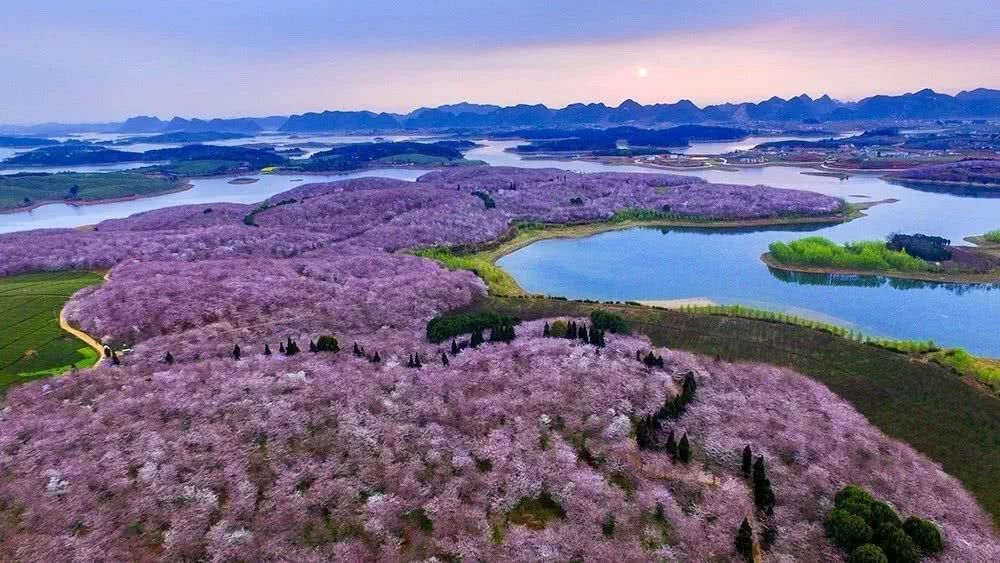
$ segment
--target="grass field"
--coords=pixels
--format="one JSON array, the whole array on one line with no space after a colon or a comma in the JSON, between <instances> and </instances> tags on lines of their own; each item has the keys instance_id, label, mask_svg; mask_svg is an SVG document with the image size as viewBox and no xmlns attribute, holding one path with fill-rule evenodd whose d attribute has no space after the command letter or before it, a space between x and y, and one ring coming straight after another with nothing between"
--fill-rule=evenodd
<instances>
[{"instance_id":1,"label":"grass field","mask_svg":"<svg viewBox=\"0 0 1000 563\"><path fill-rule=\"evenodd\" d=\"M91 201L124 197L150 195L179 189L186 181L178 179L169 179L132 172L82 173L68 173L44 174L39 173L27 174L0 175L0 209L8 209L45 201L57 201L71 199L82 201Z\"/></svg>"},{"instance_id":2,"label":"grass field","mask_svg":"<svg viewBox=\"0 0 1000 563\"><path fill-rule=\"evenodd\" d=\"M79 289L102 281L101 275L93 272L55 272L17 276L0 279L0 392L15 383L61 373L73 367L84 367L92 365L99 359L97 353L81 341L62 330L59 325L59 314L66 301Z\"/></svg>"},{"instance_id":3,"label":"grass field","mask_svg":"<svg viewBox=\"0 0 1000 563\"><path fill-rule=\"evenodd\" d=\"M694 314L634 305L609 305L551 299L488 297L474 308L529 319L558 316L585 316L598 307L615 311L625 317L634 329L646 335L656 344L713 356L730 361L756 361L788 367L817 380L854 405L872 423L888 435L904 441L942 465L946 471L960 480L1000 526L1000 438L1000 401L948 369L913 354L895 352L808 327L724 315Z\"/></svg>"}]
</instances>

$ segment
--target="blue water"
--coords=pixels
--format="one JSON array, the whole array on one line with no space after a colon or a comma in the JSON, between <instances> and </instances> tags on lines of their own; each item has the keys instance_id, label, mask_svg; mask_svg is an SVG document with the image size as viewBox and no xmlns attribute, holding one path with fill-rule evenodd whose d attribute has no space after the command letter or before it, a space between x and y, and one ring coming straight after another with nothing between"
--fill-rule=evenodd
<instances>
[{"instance_id":1,"label":"blue water","mask_svg":"<svg viewBox=\"0 0 1000 563\"><path fill-rule=\"evenodd\" d=\"M974 353L1000 357L1000 287L980 285L934 284L894 280L879 276L792 275L771 270L758 259L771 242L816 234L841 242L864 239L881 239L894 232L919 232L944 236L959 244L963 238L1000 227L1000 190L957 190L953 188L905 187L886 182L874 174L856 175L847 180L803 174L807 169L792 167L765 167L737 171L703 170L683 174L699 176L713 182L767 185L816 191L858 202L896 199L900 201L871 208L865 217L843 224L805 229L771 228L759 230L682 230L634 229L604 233L581 239L542 240L505 257L498 262L529 292L583 299L616 300L659 300L705 298L718 303L737 303L783 311L839 324L876 336L925 340L931 339L940 344L965 347ZM589 162L524 161L519 164L533 167L552 166L573 170L654 172L645 166L611 167ZM469 157L490 161L490 146ZM516 164L509 155L497 158L497 163Z\"/></svg>"},{"instance_id":2,"label":"blue water","mask_svg":"<svg viewBox=\"0 0 1000 563\"><path fill-rule=\"evenodd\" d=\"M688 172L661 171L639 166L615 166L583 161L525 160L503 150L520 142L489 142L467 153L467 158L479 159L495 166L552 167L585 172L618 171L696 175L713 182L767 185L816 191L858 202L895 198L899 202L876 206L863 218L848 223L809 230L769 229L753 231L718 231L633 229L606 233L582 239L541 241L505 257L498 262L528 291L577 298L628 300L661 300L700 297L723 303L743 303L839 323L873 335L897 338L932 339L941 344L965 347L976 353L1000 357L1000 291L995 287L901 282L879 277L793 276L772 271L758 259L771 241L792 239L814 233L842 242L863 239L880 239L893 232L919 232L944 236L959 244L962 238L1000 228L1000 190L964 190L903 187L885 182L876 175L856 175L847 180L802 174L808 169L792 167L753 168L737 171L703 170ZM226 178L196 180L189 191L131 201L76 207L60 204L47 205L29 212L0 215L0 233L46 227L73 227L167 206L221 201L251 203L301 184L291 180L324 181L361 176L386 176L412 180L423 174L422 170L372 170L349 175L305 176L259 176L258 184L231 185ZM731 144L708 144L691 149L704 154L739 148ZM321 137L295 140L331 140Z\"/></svg>"}]
</instances>

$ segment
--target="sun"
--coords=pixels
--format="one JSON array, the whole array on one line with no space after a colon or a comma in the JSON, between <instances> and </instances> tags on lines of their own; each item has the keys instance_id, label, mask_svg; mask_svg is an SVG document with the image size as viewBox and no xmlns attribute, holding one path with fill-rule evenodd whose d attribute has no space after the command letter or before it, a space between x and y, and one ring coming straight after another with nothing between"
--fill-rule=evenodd
<instances>
[{"instance_id":1,"label":"sun","mask_svg":"<svg viewBox=\"0 0 1000 563\"><path fill-rule=\"evenodd\" d=\"M638 78L642 79L647 77L648 75L648 69L645 67L639 67L637 70L637 74Z\"/></svg>"}]
</instances>

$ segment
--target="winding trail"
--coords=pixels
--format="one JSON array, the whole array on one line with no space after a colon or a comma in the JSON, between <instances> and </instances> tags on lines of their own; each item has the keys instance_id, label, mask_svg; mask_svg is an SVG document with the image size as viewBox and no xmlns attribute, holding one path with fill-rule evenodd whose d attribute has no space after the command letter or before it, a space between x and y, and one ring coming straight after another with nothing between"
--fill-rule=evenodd
<instances>
[{"instance_id":1,"label":"winding trail","mask_svg":"<svg viewBox=\"0 0 1000 563\"><path fill-rule=\"evenodd\" d=\"M100 361L104 356L103 345L97 340L88 334L70 325L65 315L65 304L59 315L59 325L65 331L82 341L97 352L98 356L98 360L91 368L95 368L100 365ZM110 270L102 276L105 281L109 280L110 274Z\"/></svg>"}]
</instances>

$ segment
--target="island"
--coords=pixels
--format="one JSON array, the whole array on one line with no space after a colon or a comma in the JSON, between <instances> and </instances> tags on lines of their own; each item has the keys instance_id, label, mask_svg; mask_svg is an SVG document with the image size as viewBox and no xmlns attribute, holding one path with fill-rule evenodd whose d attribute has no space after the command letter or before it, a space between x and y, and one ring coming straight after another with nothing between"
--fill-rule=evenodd
<instances>
[{"instance_id":1,"label":"island","mask_svg":"<svg viewBox=\"0 0 1000 563\"><path fill-rule=\"evenodd\" d=\"M859 241L840 245L823 237L813 236L792 241L771 243L768 252L760 257L770 268L797 272L860 275L875 274L895 278L942 282L967 283L1000 283L1000 257L988 249L964 246L952 246L949 240L933 236L894 234L886 241Z\"/></svg>"},{"instance_id":2,"label":"island","mask_svg":"<svg viewBox=\"0 0 1000 563\"><path fill-rule=\"evenodd\" d=\"M81 205L165 194L186 189L191 186L186 179L163 173L144 173L128 171L124 172L90 173L21 173L0 175L0 213L26 210L48 203L60 202L75 205Z\"/></svg>"},{"instance_id":3,"label":"island","mask_svg":"<svg viewBox=\"0 0 1000 563\"><path fill-rule=\"evenodd\" d=\"M935 184L1000 188L1000 160L990 160L972 159L933 165L921 166L894 173L886 177L888 180L903 184Z\"/></svg>"}]
</instances>

